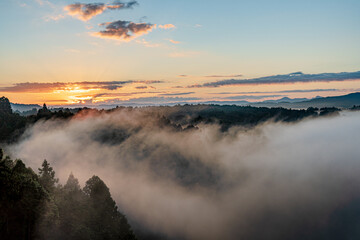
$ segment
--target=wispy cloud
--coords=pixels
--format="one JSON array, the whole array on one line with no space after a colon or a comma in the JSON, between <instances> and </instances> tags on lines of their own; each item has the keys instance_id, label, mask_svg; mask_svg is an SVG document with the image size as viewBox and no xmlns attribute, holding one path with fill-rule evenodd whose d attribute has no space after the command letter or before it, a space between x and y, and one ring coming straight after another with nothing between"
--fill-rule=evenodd
<instances>
[{"instance_id":1,"label":"wispy cloud","mask_svg":"<svg viewBox=\"0 0 360 240\"><path fill-rule=\"evenodd\" d=\"M136 42L146 47L152 48L161 47L161 44L156 43L152 43L145 40L146 39L142 39L140 40L136 40Z\"/></svg>"},{"instance_id":2,"label":"wispy cloud","mask_svg":"<svg viewBox=\"0 0 360 240\"><path fill-rule=\"evenodd\" d=\"M134 88L138 89L147 89L149 87L147 86L138 86Z\"/></svg>"},{"instance_id":3,"label":"wispy cloud","mask_svg":"<svg viewBox=\"0 0 360 240\"><path fill-rule=\"evenodd\" d=\"M104 98L108 98L112 99L113 98L124 97L128 97L141 94L155 94L160 92L151 92L143 91L141 92L128 92L112 93L106 92L108 93L101 93L93 95L89 95L90 98L91 96L91 99Z\"/></svg>"},{"instance_id":4,"label":"wispy cloud","mask_svg":"<svg viewBox=\"0 0 360 240\"><path fill-rule=\"evenodd\" d=\"M200 54L200 52L192 51L175 51L177 52L173 52L169 54L169 57L174 58L185 58L192 57L196 56Z\"/></svg>"},{"instance_id":5,"label":"wispy cloud","mask_svg":"<svg viewBox=\"0 0 360 240\"><path fill-rule=\"evenodd\" d=\"M118 40L129 41L139 36L146 34L151 31L154 27L154 25L149 23L136 23L128 21L122 21L121 20L117 21L100 24L101 26L105 26L105 30L99 32L95 32L91 34L91 35L102 38L106 38Z\"/></svg>"},{"instance_id":6,"label":"wispy cloud","mask_svg":"<svg viewBox=\"0 0 360 240\"><path fill-rule=\"evenodd\" d=\"M134 83L138 83L151 84L158 83L162 83L165 81L157 80L137 80L135 81L131 81Z\"/></svg>"},{"instance_id":7,"label":"wispy cloud","mask_svg":"<svg viewBox=\"0 0 360 240\"><path fill-rule=\"evenodd\" d=\"M239 92L219 92L215 94L219 94L224 95L229 94L261 94L284 93L303 93L322 92L329 92L344 91L344 89L297 89L295 90L291 90L273 91L257 91ZM348 90L351 91L353 90Z\"/></svg>"},{"instance_id":8,"label":"wispy cloud","mask_svg":"<svg viewBox=\"0 0 360 240\"><path fill-rule=\"evenodd\" d=\"M211 75L205 76L203 77L210 78L229 78L227 77L231 78L234 77L232 78L238 77L242 77L242 75L240 74L235 74L231 75Z\"/></svg>"},{"instance_id":9,"label":"wispy cloud","mask_svg":"<svg viewBox=\"0 0 360 240\"><path fill-rule=\"evenodd\" d=\"M162 104L181 103L182 103L201 100L201 98L193 97L186 97L188 98L180 97L143 97L139 98L133 98L125 101L119 100L118 99L118 103L136 104L147 105L152 105L157 104L155 105Z\"/></svg>"},{"instance_id":10,"label":"wispy cloud","mask_svg":"<svg viewBox=\"0 0 360 240\"><path fill-rule=\"evenodd\" d=\"M180 74L182 75L178 75L178 77L199 78L225 78L236 77L240 77L243 75L239 74L235 74L223 75L214 75L198 76L194 75Z\"/></svg>"},{"instance_id":11,"label":"wispy cloud","mask_svg":"<svg viewBox=\"0 0 360 240\"><path fill-rule=\"evenodd\" d=\"M178 41L171 39L167 39L168 41L174 44L179 44L182 42Z\"/></svg>"},{"instance_id":12,"label":"wispy cloud","mask_svg":"<svg viewBox=\"0 0 360 240\"><path fill-rule=\"evenodd\" d=\"M84 96L75 96L73 100L77 103L81 104L100 105L141 105L145 106L158 105L166 104L167 105L185 103L192 102L196 102L202 100L201 98L191 97L171 97L161 96L139 97L134 97L138 94L143 94L147 92L133 92L131 93L113 93L115 94L107 93L94 95Z\"/></svg>"},{"instance_id":13,"label":"wispy cloud","mask_svg":"<svg viewBox=\"0 0 360 240\"><path fill-rule=\"evenodd\" d=\"M360 80L360 71L357 72L352 72L332 73L310 74L303 74L302 72L290 73L292 74L279 75L263 77L250 79L230 79L194 85L188 86L188 88L211 87L217 87L235 85L252 85L275 84L297 83L302 82L304 83L309 82L326 82L341 81Z\"/></svg>"},{"instance_id":14,"label":"wispy cloud","mask_svg":"<svg viewBox=\"0 0 360 240\"><path fill-rule=\"evenodd\" d=\"M64 16L66 15L60 14L56 14L58 15L48 15L43 18L46 22L51 21L58 21L66 17Z\"/></svg>"},{"instance_id":15,"label":"wispy cloud","mask_svg":"<svg viewBox=\"0 0 360 240\"><path fill-rule=\"evenodd\" d=\"M69 100L59 99L56 99L52 100L46 100L47 104L49 102L50 103L54 103L54 102L58 103L62 102L60 103L67 103L68 101Z\"/></svg>"},{"instance_id":16,"label":"wispy cloud","mask_svg":"<svg viewBox=\"0 0 360 240\"><path fill-rule=\"evenodd\" d=\"M175 28L175 25L171 24L166 24L162 25L157 25L158 28L163 29L168 29Z\"/></svg>"},{"instance_id":17,"label":"wispy cloud","mask_svg":"<svg viewBox=\"0 0 360 240\"><path fill-rule=\"evenodd\" d=\"M36 2L41 6L45 6L45 5L49 6L53 8L55 7L54 4L53 4L50 2L46 0L35 0L35 2Z\"/></svg>"},{"instance_id":18,"label":"wispy cloud","mask_svg":"<svg viewBox=\"0 0 360 240\"><path fill-rule=\"evenodd\" d=\"M222 98L222 99L231 100L258 100L262 99L269 98L284 97L286 95L238 95L234 96L231 96Z\"/></svg>"},{"instance_id":19,"label":"wispy cloud","mask_svg":"<svg viewBox=\"0 0 360 240\"><path fill-rule=\"evenodd\" d=\"M277 91L277 93L303 93L320 92L324 92L339 91L338 89L299 89L297 90L289 90Z\"/></svg>"},{"instance_id":20,"label":"wispy cloud","mask_svg":"<svg viewBox=\"0 0 360 240\"><path fill-rule=\"evenodd\" d=\"M177 96L186 95L193 94L196 92L182 92L178 93L163 93L158 95L165 96Z\"/></svg>"},{"instance_id":21,"label":"wispy cloud","mask_svg":"<svg viewBox=\"0 0 360 240\"><path fill-rule=\"evenodd\" d=\"M20 83L16 83L11 86L3 87L0 88L0 92L32 92L36 93L58 91L66 91L91 90L99 89L108 90L116 90L122 87L127 84L137 83L146 84L151 84L162 83L162 81L154 80L137 80L139 81L131 80L126 81L100 81L96 82L92 81L74 82L62 82L46 83L30 82Z\"/></svg>"}]
</instances>

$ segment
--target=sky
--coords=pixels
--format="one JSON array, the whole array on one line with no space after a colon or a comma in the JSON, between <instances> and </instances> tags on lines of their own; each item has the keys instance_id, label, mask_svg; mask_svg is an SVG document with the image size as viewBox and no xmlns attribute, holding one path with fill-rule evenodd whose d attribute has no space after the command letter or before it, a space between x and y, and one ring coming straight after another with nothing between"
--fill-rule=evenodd
<instances>
[{"instance_id":1,"label":"sky","mask_svg":"<svg viewBox=\"0 0 360 240\"><path fill-rule=\"evenodd\" d=\"M2 35L0 39L0 94L9 98L11 102L31 104L65 105L74 104L143 104L194 103L210 101L260 101L285 97L296 98L307 98L339 95L360 91L360 0L236 0L231 1L195 0L135 0L122 1L84 0L79 2L71 0L2 0L0 4L0 28Z\"/></svg>"}]
</instances>

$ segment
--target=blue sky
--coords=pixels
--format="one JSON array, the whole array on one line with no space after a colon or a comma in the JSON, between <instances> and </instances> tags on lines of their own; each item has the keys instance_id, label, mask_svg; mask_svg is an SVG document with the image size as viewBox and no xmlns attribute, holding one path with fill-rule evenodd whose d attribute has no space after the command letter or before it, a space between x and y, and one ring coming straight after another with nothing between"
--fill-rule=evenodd
<instances>
[{"instance_id":1,"label":"blue sky","mask_svg":"<svg viewBox=\"0 0 360 240\"><path fill-rule=\"evenodd\" d=\"M0 29L3 35L0 40L0 93L4 95L10 95L18 101L35 102L46 100L51 94L39 97L39 91L35 88L28 97L10 92L1 92L6 87L25 82L40 83L98 81L155 80L164 82L152 87L150 92L137 95L143 97L153 97L166 93L176 93L175 88L215 81L220 81L240 74L237 78L249 79L301 71L308 74L348 72L360 71L360 1L351 0L275 1L205 1L139 0L137 5L131 9L107 10L85 21L78 19L79 15L70 16L65 8L75 1L47 0L7 0L0 2ZM99 24L115 22L119 20L158 26L129 40L104 38L93 34L105 30L107 25L99 26ZM360 87L359 82L351 80L351 82L342 82L291 85L290 89L299 88L335 88L350 91ZM272 85L266 86L230 86L231 91L276 91L289 89L289 85ZM195 89L191 97L214 99L217 91L226 91L230 89ZM75 103L77 98L70 99L70 93L62 89L60 100ZM79 3L103 3L111 6L112 1L94 1L84 0ZM133 86L122 87L122 93L140 89ZM166 29L158 27L170 24L175 27ZM204 76L215 75L220 77L208 79ZM307 98L316 94L302 94ZM207 98L205 94L214 94ZM125 98L116 98L120 101Z\"/></svg>"}]
</instances>

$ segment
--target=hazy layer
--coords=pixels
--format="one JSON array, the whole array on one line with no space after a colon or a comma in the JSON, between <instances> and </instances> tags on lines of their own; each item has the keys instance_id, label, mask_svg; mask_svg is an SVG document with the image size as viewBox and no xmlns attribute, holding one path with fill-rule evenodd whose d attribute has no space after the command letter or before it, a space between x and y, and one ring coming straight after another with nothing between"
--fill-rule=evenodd
<instances>
[{"instance_id":1,"label":"hazy layer","mask_svg":"<svg viewBox=\"0 0 360 240\"><path fill-rule=\"evenodd\" d=\"M82 183L95 174L105 181L122 211L130 218L152 231L162 233L170 237L191 239L287 239L326 238L330 228L334 229L334 221L341 220L342 212L352 207L360 198L360 149L358 145L360 141L360 113L343 113L339 117L313 119L294 124L281 124L269 123L249 131L233 128L226 133L222 133L217 125L199 125L199 130L177 131L169 127L161 127L156 120L136 111L119 111L109 114L80 116L70 121L55 121L39 122L26 132L26 136L16 145L9 147L14 157L21 158L33 169L37 169L45 158L53 165L57 175L64 182L71 171ZM346 234L352 234L350 229Z\"/></svg>"}]
</instances>

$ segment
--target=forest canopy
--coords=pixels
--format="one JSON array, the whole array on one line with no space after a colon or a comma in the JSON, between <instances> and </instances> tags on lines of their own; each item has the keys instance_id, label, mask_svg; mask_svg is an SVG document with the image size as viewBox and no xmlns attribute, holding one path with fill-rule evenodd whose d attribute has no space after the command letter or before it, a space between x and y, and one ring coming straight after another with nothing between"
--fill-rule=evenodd
<instances>
[{"instance_id":1,"label":"forest canopy","mask_svg":"<svg viewBox=\"0 0 360 240\"><path fill-rule=\"evenodd\" d=\"M77 180L71 172L64 186L58 184L58 180L55 176L55 171L45 159L37 175L32 169L27 167L21 160L13 160L8 157L3 157L2 149L0 152L0 210L1 214L0 221L0 239L71 239L75 240L82 239L136 239L136 238L124 214L120 213L111 195L109 189L103 181L97 176L93 176L88 180L82 189Z\"/></svg>"}]
</instances>

